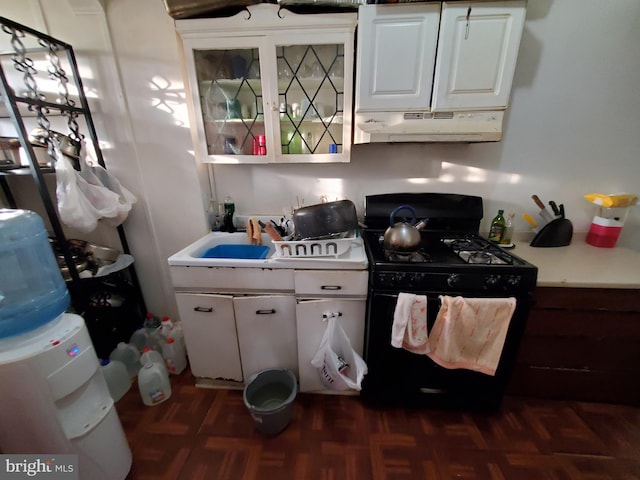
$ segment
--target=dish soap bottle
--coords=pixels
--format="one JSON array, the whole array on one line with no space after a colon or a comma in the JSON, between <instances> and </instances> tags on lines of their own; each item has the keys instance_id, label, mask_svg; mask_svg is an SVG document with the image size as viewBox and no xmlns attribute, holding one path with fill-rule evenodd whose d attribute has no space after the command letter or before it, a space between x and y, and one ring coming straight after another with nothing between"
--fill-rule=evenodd
<instances>
[{"instance_id":1,"label":"dish soap bottle","mask_svg":"<svg viewBox=\"0 0 640 480\"><path fill-rule=\"evenodd\" d=\"M503 237L506 227L506 221L503 215L505 210L499 209L496 217L492 220L489 233L488 240L495 243L500 243Z\"/></svg>"},{"instance_id":2,"label":"dish soap bottle","mask_svg":"<svg viewBox=\"0 0 640 480\"><path fill-rule=\"evenodd\" d=\"M229 233L232 233L236 231L236 229L233 223L233 217L235 210L235 205L233 201L230 196L226 196L224 200L224 212L223 223L220 229L221 231L225 231Z\"/></svg>"}]
</instances>

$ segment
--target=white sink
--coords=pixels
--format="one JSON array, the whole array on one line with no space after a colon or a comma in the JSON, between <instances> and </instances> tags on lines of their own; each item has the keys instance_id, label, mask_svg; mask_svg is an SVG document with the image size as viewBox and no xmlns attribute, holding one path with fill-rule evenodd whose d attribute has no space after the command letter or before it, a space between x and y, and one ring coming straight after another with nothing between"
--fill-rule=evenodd
<instances>
[{"instance_id":1,"label":"white sink","mask_svg":"<svg viewBox=\"0 0 640 480\"><path fill-rule=\"evenodd\" d=\"M211 232L200 239L189 245L169 258L169 265L204 266L227 266L231 267L240 266L250 267L255 266L265 266L268 262L269 258L275 251L270 238L267 234L262 234L262 244L269 247L269 251L265 259L216 258L202 258L203 254L208 250L216 246L225 244L244 245L249 245L248 235L244 232L225 233L227 232Z\"/></svg>"},{"instance_id":2,"label":"white sink","mask_svg":"<svg viewBox=\"0 0 640 480\"><path fill-rule=\"evenodd\" d=\"M202 258L203 254L209 249L218 245L229 244L249 245L248 235L244 232L227 233L223 232L211 232L173 255L167 260L170 266L211 267L238 267L261 268L334 269L349 269L364 270L369 266L361 237L355 239L349 251L338 257L317 257L295 258L277 256L270 238L267 234L262 233L262 243L270 248L265 259L215 258Z\"/></svg>"}]
</instances>

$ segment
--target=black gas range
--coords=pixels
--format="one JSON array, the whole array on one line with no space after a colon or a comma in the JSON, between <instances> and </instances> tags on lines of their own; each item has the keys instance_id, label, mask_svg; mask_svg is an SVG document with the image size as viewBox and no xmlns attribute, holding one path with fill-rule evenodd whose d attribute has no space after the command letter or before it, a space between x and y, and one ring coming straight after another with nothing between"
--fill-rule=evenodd
<instances>
[{"instance_id":1,"label":"black gas range","mask_svg":"<svg viewBox=\"0 0 640 480\"><path fill-rule=\"evenodd\" d=\"M433 193L378 194L366 198L363 238L370 266L364 357L370 371L364 380L361 398L372 403L478 409L491 409L499 405L510 374L525 327L532 295L537 281L537 268L517 255L490 242L478 233L483 213L482 199L475 196ZM509 328L496 374L492 376L463 369L445 369L424 356L390 346L395 306L401 292L425 295L428 300L428 327L432 327L440 307L440 297L444 295L471 298L515 298L517 303ZM391 223L390 214L400 205L409 205L416 213L416 219L427 219L427 225L420 233L420 245L406 253L385 249L384 234ZM395 221L414 222L413 218L394 217Z\"/></svg>"},{"instance_id":2,"label":"black gas range","mask_svg":"<svg viewBox=\"0 0 640 480\"><path fill-rule=\"evenodd\" d=\"M409 291L436 290L470 294L481 293L503 293L514 294L531 292L535 287L537 275L537 268L524 260L475 233L436 231L421 231L421 247L414 252L404 253L385 251L382 230L364 230L363 236L371 271L371 285L376 288Z\"/></svg>"}]
</instances>

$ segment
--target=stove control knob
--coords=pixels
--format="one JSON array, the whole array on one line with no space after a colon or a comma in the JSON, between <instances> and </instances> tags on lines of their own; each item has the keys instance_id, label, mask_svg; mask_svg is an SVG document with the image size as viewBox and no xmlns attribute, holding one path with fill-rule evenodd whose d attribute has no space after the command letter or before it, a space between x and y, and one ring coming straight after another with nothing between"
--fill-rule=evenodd
<instances>
[{"instance_id":1,"label":"stove control knob","mask_svg":"<svg viewBox=\"0 0 640 480\"><path fill-rule=\"evenodd\" d=\"M393 287L396 282L396 275L394 274L385 274L384 277L384 284L387 286Z\"/></svg>"},{"instance_id":2,"label":"stove control knob","mask_svg":"<svg viewBox=\"0 0 640 480\"><path fill-rule=\"evenodd\" d=\"M421 273L412 273L414 274L407 275L407 286L412 287L419 287L424 279L425 278L425 274Z\"/></svg>"},{"instance_id":3,"label":"stove control knob","mask_svg":"<svg viewBox=\"0 0 640 480\"><path fill-rule=\"evenodd\" d=\"M495 289L499 287L500 286L501 278L499 275L490 275L485 278L485 286L489 289Z\"/></svg>"},{"instance_id":4,"label":"stove control knob","mask_svg":"<svg viewBox=\"0 0 640 480\"><path fill-rule=\"evenodd\" d=\"M396 273L391 276L391 280L392 284L396 284L396 285L401 283L405 280L406 276L406 274L402 273Z\"/></svg>"},{"instance_id":5,"label":"stove control knob","mask_svg":"<svg viewBox=\"0 0 640 480\"><path fill-rule=\"evenodd\" d=\"M519 286L521 281L521 277L516 275L511 275L513 276L508 276L506 280L508 285L512 287L517 287Z\"/></svg>"},{"instance_id":6,"label":"stove control knob","mask_svg":"<svg viewBox=\"0 0 640 480\"><path fill-rule=\"evenodd\" d=\"M449 287L455 288L460 286L461 284L461 277L457 274L450 274L448 278L447 279L447 283Z\"/></svg>"}]
</instances>

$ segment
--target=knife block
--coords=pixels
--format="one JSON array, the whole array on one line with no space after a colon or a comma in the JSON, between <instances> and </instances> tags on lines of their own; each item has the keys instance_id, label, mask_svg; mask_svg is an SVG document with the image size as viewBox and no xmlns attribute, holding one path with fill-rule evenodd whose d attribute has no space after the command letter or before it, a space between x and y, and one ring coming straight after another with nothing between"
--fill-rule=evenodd
<instances>
[{"instance_id":1,"label":"knife block","mask_svg":"<svg viewBox=\"0 0 640 480\"><path fill-rule=\"evenodd\" d=\"M530 246L535 247L560 247L569 245L571 242L573 231L573 226L570 220L563 218L558 218L550 222L541 229L531 241Z\"/></svg>"}]
</instances>

